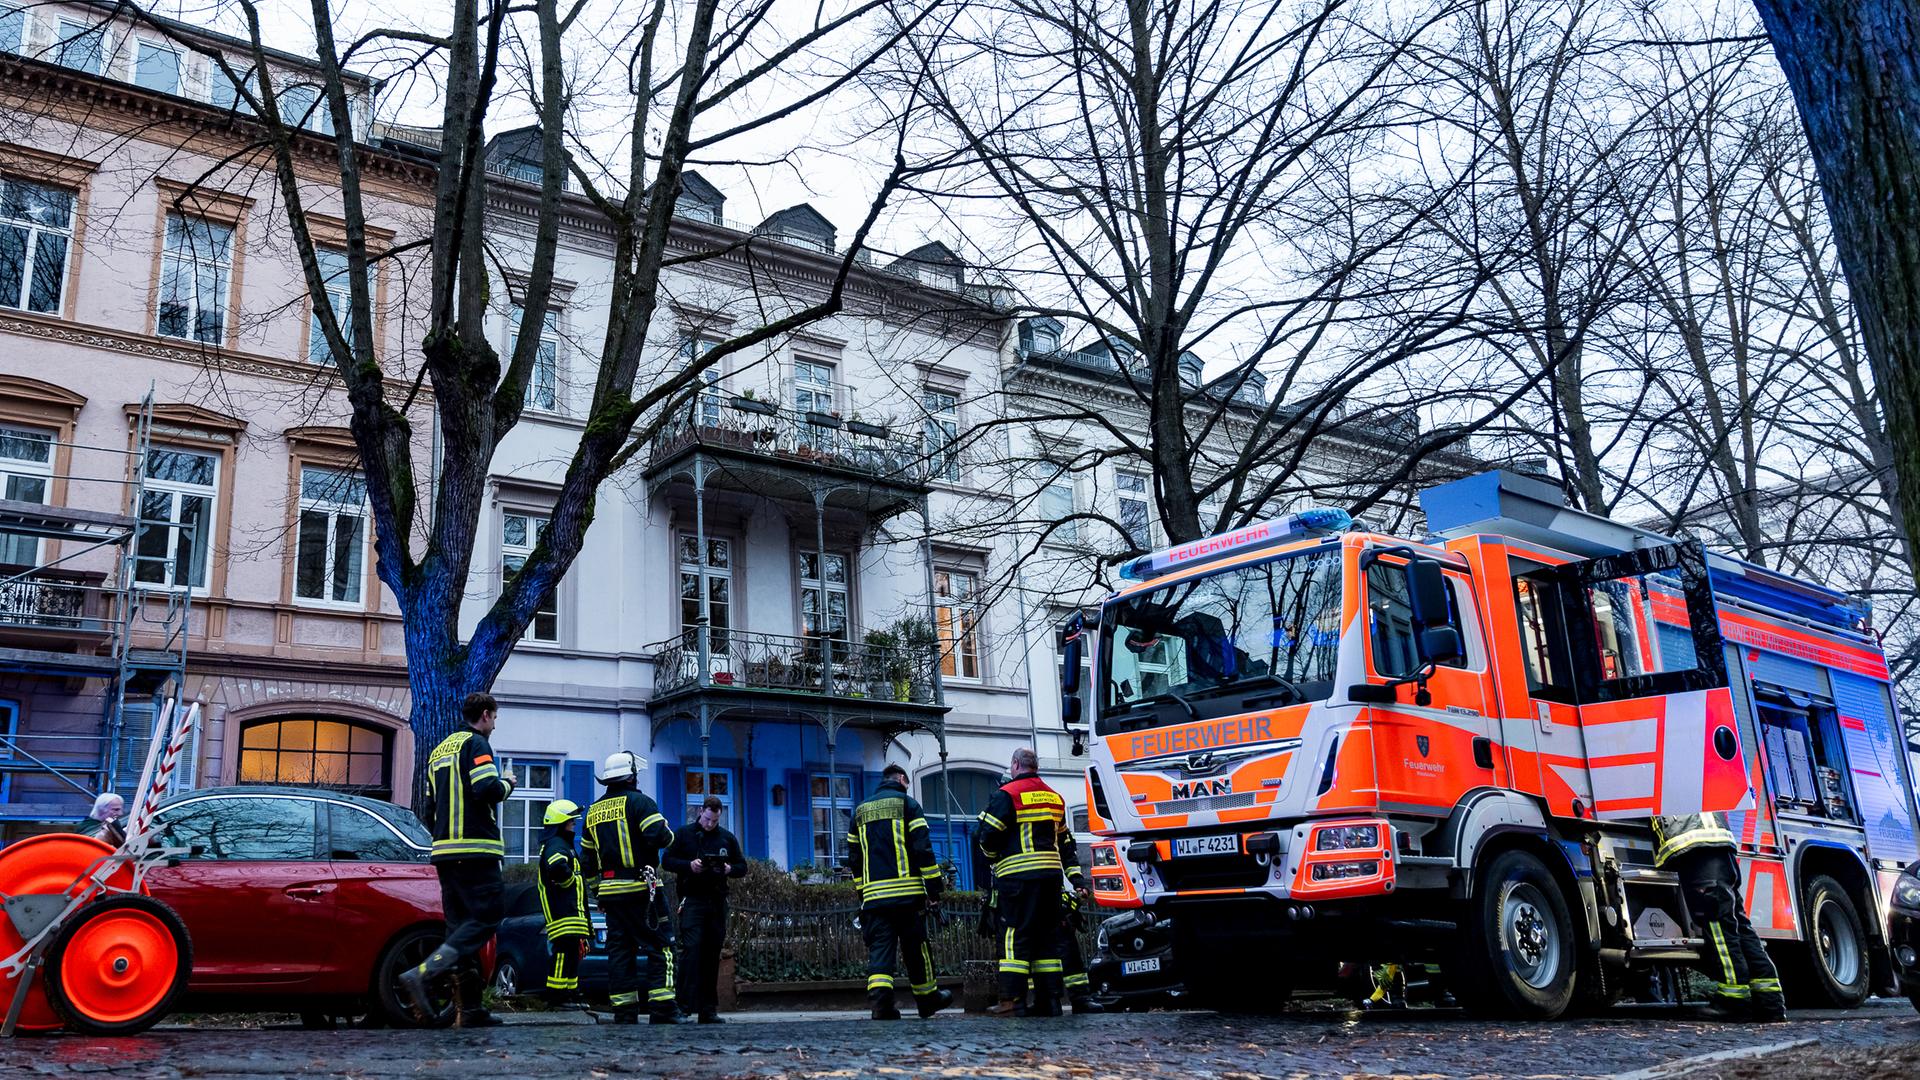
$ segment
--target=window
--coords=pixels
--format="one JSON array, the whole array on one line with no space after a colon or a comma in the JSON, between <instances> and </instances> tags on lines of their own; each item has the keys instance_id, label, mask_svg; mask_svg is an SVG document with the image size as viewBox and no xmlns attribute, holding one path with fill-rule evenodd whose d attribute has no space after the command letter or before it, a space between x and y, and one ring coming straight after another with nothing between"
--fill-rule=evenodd
<instances>
[{"instance_id":1,"label":"window","mask_svg":"<svg viewBox=\"0 0 1920 1080\"><path fill-rule=\"evenodd\" d=\"M794 408L804 422L804 414L808 412L832 413L837 409L834 382L834 370L831 365L803 360L795 362L794 385ZM798 439L803 446L825 447L831 443L831 430L802 422L799 426Z\"/></svg>"},{"instance_id":2,"label":"window","mask_svg":"<svg viewBox=\"0 0 1920 1080\"><path fill-rule=\"evenodd\" d=\"M20 428L0 427L0 495L9 500L39 504L47 501L53 443L52 435ZM27 535L0 533L0 564L31 566L39 563L39 538Z\"/></svg>"},{"instance_id":3,"label":"window","mask_svg":"<svg viewBox=\"0 0 1920 1080\"><path fill-rule=\"evenodd\" d=\"M706 572L711 649L716 652L726 651L730 646L728 631L731 625L731 540L709 537L707 541ZM678 549L682 628L690 628L699 624L701 614L699 585L701 572L698 538L692 534L680 534Z\"/></svg>"},{"instance_id":4,"label":"window","mask_svg":"<svg viewBox=\"0 0 1920 1080\"><path fill-rule=\"evenodd\" d=\"M0 5L0 52L16 53L20 51L25 38L26 12L19 7L12 5Z\"/></svg>"},{"instance_id":5,"label":"window","mask_svg":"<svg viewBox=\"0 0 1920 1080\"><path fill-rule=\"evenodd\" d=\"M1402 565L1376 561L1369 565L1366 576L1374 671L1391 679L1412 676L1425 665L1419 653L1410 601L1406 568ZM1447 582L1448 619L1456 626L1460 625L1452 583ZM1466 660L1449 661L1447 666L1466 667Z\"/></svg>"},{"instance_id":6,"label":"window","mask_svg":"<svg viewBox=\"0 0 1920 1080\"><path fill-rule=\"evenodd\" d=\"M807 638L829 637L839 643L849 642L849 608L848 589L850 560L845 555L829 552L824 559L824 574L821 560L815 551L801 551L799 555L799 575L801 583L801 632Z\"/></svg>"},{"instance_id":7,"label":"window","mask_svg":"<svg viewBox=\"0 0 1920 1080\"><path fill-rule=\"evenodd\" d=\"M849 774L814 773L810 779L810 803L812 819L814 866L818 868L838 867L844 863L847 853L845 841L852 819L852 780Z\"/></svg>"},{"instance_id":8,"label":"window","mask_svg":"<svg viewBox=\"0 0 1920 1080\"><path fill-rule=\"evenodd\" d=\"M510 510L503 516L501 555L504 582L510 582L524 565L543 536L549 521L548 516ZM557 588L548 591L541 599L524 635L524 640L543 643L554 643L559 640L558 627Z\"/></svg>"},{"instance_id":9,"label":"window","mask_svg":"<svg viewBox=\"0 0 1920 1080\"><path fill-rule=\"evenodd\" d=\"M719 427L721 414L721 401L719 391L721 375L716 366L703 369L698 378L705 384L691 410L691 417L698 426ZM683 338L679 350L682 368L690 366L697 357L703 355L715 347L716 342L695 338Z\"/></svg>"},{"instance_id":10,"label":"window","mask_svg":"<svg viewBox=\"0 0 1920 1080\"><path fill-rule=\"evenodd\" d=\"M969 820L976 820L1000 785L997 774L986 770L954 768L948 770L945 778L937 771L928 774L921 779L921 799L925 813L931 816L946 816Z\"/></svg>"},{"instance_id":11,"label":"window","mask_svg":"<svg viewBox=\"0 0 1920 1080\"><path fill-rule=\"evenodd\" d=\"M526 390L526 407L552 412L556 410L558 402L558 374L559 340L558 311L550 304L544 316L538 346ZM516 354L518 350L519 330L524 318L524 309L516 304L511 311L509 354Z\"/></svg>"},{"instance_id":12,"label":"window","mask_svg":"<svg viewBox=\"0 0 1920 1080\"><path fill-rule=\"evenodd\" d=\"M935 573L935 618L943 675L975 680L980 677L978 629L978 577L972 573L938 568Z\"/></svg>"},{"instance_id":13,"label":"window","mask_svg":"<svg viewBox=\"0 0 1920 1080\"><path fill-rule=\"evenodd\" d=\"M141 506L142 527L137 544L136 581L168 587L204 589L208 582L209 553L212 545L218 462L212 454L156 447L147 454Z\"/></svg>"},{"instance_id":14,"label":"window","mask_svg":"<svg viewBox=\"0 0 1920 1080\"><path fill-rule=\"evenodd\" d=\"M72 233L75 194L67 190L0 176L0 306L53 314L61 309Z\"/></svg>"},{"instance_id":15,"label":"window","mask_svg":"<svg viewBox=\"0 0 1920 1080\"><path fill-rule=\"evenodd\" d=\"M1119 520L1129 542L1137 549L1145 550L1151 543L1151 517L1147 478L1143 474L1123 470L1116 472Z\"/></svg>"},{"instance_id":16,"label":"window","mask_svg":"<svg viewBox=\"0 0 1920 1080\"><path fill-rule=\"evenodd\" d=\"M94 75L101 75L105 53L105 24L81 22L62 18L58 25L58 40L54 60L57 64Z\"/></svg>"},{"instance_id":17,"label":"window","mask_svg":"<svg viewBox=\"0 0 1920 1080\"><path fill-rule=\"evenodd\" d=\"M334 133L331 109L321 98L320 88L312 84L302 83L276 87L276 98L282 122L288 125L327 135Z\"/></svg>"},{"instance_id":18,"label":"window","mask_svg":"<svg viewBox=\"0 0 1920 1080\"><path fill-rule=\"evenodd\" d=\"M299 514L296 542L295 593L298 598L357 605L361 600L367 513L366 482L358 470L305 467L301 469Z\"/></svg>"},{"instance_id":19,"label":"window","mask_svg":"<svg viewBox=\"0 0 1920 1080\"><path fill-rule=\"evenodd\" d=\"M179 94L181 85L182 61L179 51L165 45L141 40L137 45L134 68L134 81L136 85L167 94Z\"/></svg>"},{"instance_id":20,"label":"window","mask_svg":"<svg viewBox=\"0 0 1920 1080\"><path fill-rule=\"evenodd\" d=\"M1040 491L1039 506L1042 521L1048 523L1061 523L1050 532L1049 539L1061 543L1073 543L1079 539L1079 522L1071 519L1076 512L1074 487L1071 481L1062 479L1048 484Z\"/></svg>"},{"instance_id":21,"label":"window","mask_svg":"<svg viewBox=\"0 0 1920 1080\"><path fill-rule=\"evenodd\" d=\"M1032 352L1039 354L1050 354L1058 351L1060 342L1058 331L1050 326L1034 325L1032 332Z\"/></svg>"},{"instance_id":22,"label":"window","mask_svg":"<svg viewBox=\"0 0 1920 1080\"><path fill-rule=\"evenodd\" d=\"M549 803L559 796L556 785L559 768L558 761L548 760L509 758L504 763L506 772L512 776L515 785L511 796L502 804L500 822L508 861L534 861L538 856L544 824L544 816Z\"/></svg>"},{"instance_id":23,"label":"window","mask_svg":"<svg viewBox=\"0 0 1920 1080\"><path fill-rule=\"evenodd\" d=\"M233 227L176 213L167 215L162 263L157 329L159 335L217 344L224 340L226 301L231 270Z\"/></svg>"},{"instance_id":24,"label":"window","mask_svg":"<svg viewBox=\"0 0 1920 1080\"><path fill-rule=\"evenodd\" d=\"M923 405L926 415L923 435L925 452L932 465L935 477L956 482L960 477L960 466L957 447L959 427L959 399L957 394L941 390L925 389L922 394Z\"/></svg>"},{"instance_id":25,"label":"window","mask_svg":"<svg viewBox=\"0 0 1920 1080\"><path fill-rule=\"evenodd\" d=\"M387 799L391 794L391 734L384 730L346 720L323 717L289 717L256 722L245 726L241 738L241 756L238 780L242 783L293 784L335 788Z\"/></svg>"},{"instance_id":26,"label":"window","mask_svg":"<svg viewBox=\"0 0 1920 1080\"><path fill-rule=\"evenodd\" d=\"M301 798L266 796L229 796L194 800L159 811L158 818L162 846L199 849L188 859L220 861L312 861L316 859L315 800Z\"/></svg>"},{"instance_id":27,"label":"window","mask_svg":"<svg viewBox=\"0 0 1920 1080\"><path fill-rule=\"evenodd\" d=\"M254 111L242 91L242 84L251 83L254 70L250 67L237 67L233 76L215 60L210 64L209 102L217 107L249 115ZM235 82L236 75L240 82Z\"/></svg>"},{"instance_id":28,"label":"window","mask_svg":"<svg viewBox=\"0 0 1920 1080\"><path fill-rule=\"evenodd\" d=\"M343 336L351 346L353 333L347 259L346 252L317 247L314 252L320 275L324 282L326 298ZM309 362L317 364L329 364L333 362L332 352L323 331L320 315L317 309L310 315Z\"/></svg>"},{"instance_id":29,"label":"window","mask_svg":"<svg viewBox=\"0 0 1920 1080\"><path fill-rule=\"evenodd\" d=\"M731 783L731 770L688 768L684 774L684 812L681 822L690 822L694 820L707 796L711 795L721 800L723 807L720 813L719 824L721 828L731 829L733 818L733 787Z\"/></svg>"},{"instance_id":30,"label":"window","mask_svg":"<svg viewBox=\"0 0 1920 1080\"><path fill-rule=\"evenodd\" d=\"M327 804L328 824L328 859L339 861L419 862L427 857L428 852L411 844L381 817L361 807L332 802Z\"/></svg>"},{"instance_id":31,"label":"window","mask_svg":"<svg viewBox=\"0 0 1920 1080\"><path fill-rule=\"evenodd\" d=\"M1525 670L1530 695L1551 699L1559 692L1571 697L1571 665L1566 637L1560 626L1561 620L1558 614L1561 593L1558 585L1550 581L1518 575L1514 580L1516 614Z\"/></svg>"}]
</instances>

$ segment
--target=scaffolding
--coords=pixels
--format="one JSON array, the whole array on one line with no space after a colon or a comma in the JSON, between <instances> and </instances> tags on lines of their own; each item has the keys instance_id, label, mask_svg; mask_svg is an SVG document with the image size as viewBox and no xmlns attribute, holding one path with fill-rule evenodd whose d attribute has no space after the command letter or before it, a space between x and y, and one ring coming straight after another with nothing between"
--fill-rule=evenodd
<instances>
[{"instance_id":1,"label":"scaffolding","mask_svg":"<svg viewBox=\"0 0 1920 1080\"><path fill-rule=\"evenodd\" d=\"M0 564L0 699L0 838L10 839L82 819L96 794L114 790L130 802L160 703L181 696L188 650L192 589L175 583L167 566L201 543L194 524L145 514L154 424L154 397L150 390L139 407L127 447L32 439L35 454L45 451L47 470L34 490L15 483L0 494L37 494L39 498L0 498L0 538L8 541L7 559L17 559L31 540L31 559ZM107 502L87 495L116 485L127 493L120 513L64 503ZM83 460L112 463L97 471L80 467ZM190 770L179 779L182 787L193 783ZM68 498L53 501L63 487ZM198 754L190 747L188 766Z\"/></svg>"}]
</instances>

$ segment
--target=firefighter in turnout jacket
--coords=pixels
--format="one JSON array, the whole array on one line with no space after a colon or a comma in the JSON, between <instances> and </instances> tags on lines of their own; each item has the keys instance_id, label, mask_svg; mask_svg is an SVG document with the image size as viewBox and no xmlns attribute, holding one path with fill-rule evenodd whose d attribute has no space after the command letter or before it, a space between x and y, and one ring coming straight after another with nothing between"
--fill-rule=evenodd
<instances>
[{"instance_id":1,"label":"firefighter in turnout jacket","mask_svg":"<svg viewBox=\"0 0 1920 1080\"><path fill-rule=\"evenodd\" d=\"M1715 814L1653 817L1652 824L1656 846L1655 865L1677 873L1690 915L1707 943L1704 964L1716 984L1708 1011L1718 1018L1777 1022L1785 1019L1785 1003L1776 969L1744 910L1734 837Z\"/></svg>"},{"instance_id":2,"label":"firefighter in turnout jacket","mask_svg":"<svg viewBox=\"0 0 1920 1080\"><path fill-rule=\"evenodd\" d=\"M545 981L545 995L550 1004L567 1004L578 1000L579 966L589 947L591 932L586 903L585 882L575 850L575 825L581 813L579 806L570 800L560 799L549 803L542 820L545 827L540 853L540 901L553 962Z\"/></svg>"},{"instance_id":3,"label":"firefighter in turnout jacket","mask_svg":"<svg viewBox=\"0 0 1920 1080\"><path fill-rule=\"evenodd\" d=\"M1035 753L1029 747L1014 751L1010 771L1013 778L996 792L981 815L978 844L991 863L996 902L1004 928L999 971L1002 1001L992 1011L998 1015L1060 1015L1063 965L1059 947L1061 878L1063 873L1079 888L1080 868L1062 797L1039 778ZM1035 991L1031 1007L1024 1003L1030 977Z\"/></svg>"},{"instance_id":4,"label":"firefighter in turnout jacket","mask_svg":"<svg viewBox=\"0 0 1920 1080\"><path fill-rule=\"evenodd\" d=\"M897 764L887 765L877 791L855 809L846 841L861 893L860 927L869 951L867 988L872 1018L878 1020L899 1020L893 975L897 950L902 956L920 1017L930 1017L953 1002L952 992L938 988L928 942L925 917L930 906L937 906L944 882L932 849L929 826L920 804L907 793L907 772Z\"/></svg>"},{"instance_id":5,"label":"firefighter in turnout jacket","mask_svg":"<svg viewBox=\"0 0 1920 1080\"><path fill-rule=\"evenodd\" d=\"M447 737L430 753L427 764L428 798L422 817L430 824L432 835L431 859L439 879L448 936L422 964L399 975L400 986L416 1015L424 1020L433 1009L429 996L429 985L451 973L459 973L459 1022L466 1027L500 1022L479 1006L479 954L495 934L503 913L502 865L504 846L495 810L512 792L512 777L502 774L487 739L496 727L498 706L491 695L477 691L464 698L461 711L467 727Z\"/></svg>"},{"instance_id":6,"label":"firefighter in turnout jacket","mask_svg":"<svg viewBox=\"0 0 1920 1080\"><path fill-rule=\"evenodd\" d=\"M610 996L616 1023L637 1023L640 1010L640 980L636 969L639 953L647 960L645 999L652 1024L692 1022L678 1012L675 995L674 960L667 905L658 871L660 850L670 844L674 835L654 801L637 789L638 777L646 762L630 751L618 751L606 759L598 776L607 791L587 811L583 836L583 872L598 883L598 902L607 922Z\"/></svg>"}]
</instances>

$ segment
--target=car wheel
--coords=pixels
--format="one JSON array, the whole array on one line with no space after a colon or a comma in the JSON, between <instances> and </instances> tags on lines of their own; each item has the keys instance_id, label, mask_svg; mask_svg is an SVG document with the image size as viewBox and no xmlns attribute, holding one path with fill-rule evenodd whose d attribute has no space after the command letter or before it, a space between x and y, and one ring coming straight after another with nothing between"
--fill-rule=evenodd
<instances>
[{"instance_id":1,"label":"car wheel","mask_svg":"<svg viewBox=\"0 0 1920 1080\"><path fill-rule=\"evenodd\" d=\"M415 1017L399 984L399 974L422 963L444 939L444 930L417 928L402 934L391 943L375 967L372 989L373 997L389 1023L395 1027L446 1027L453 1023L456 1011L450 985L433 987L430 1015L423 1021Z\"/></svg>"},{"instance_id":2,"label":"car wheel","mask_svg":"<svg viewBox=\"0 0 1920 1080\"><path fill-rule=\"evenodd\" d=\"M1806 926L1811 937L1799 967L1802 978L1794 981L1801 991L1795 996L1816 1007L1848 1009L1860 1006L1869 995L1871 978L1870 954L1864 928L1852 899L1835 879L1821 874L1810 879L1805 890Z\"/></svg>"},{"instance_id":3,"label":"car wheel","mask_svg":"<svg viewBox=\"0 0 1920 1080\"><path fill-rule=\"evenodd\" d=\"M1573 999L1579 952L1562 891L1543 862L1527 851L1509 850L1494 857L1480 878L1479 888L1464 912L1459 951L1448 968L1448 984L1471 1012L1522 1019L1552 1019L1565 1013Z\"/></svg>"},{"instance_id":4,"label":"car wheel","mask_svg":"<svg viewBox=\"0 0 1920 1080\"><path fill-rule=\"evenodd\" d=\"M492 982L492 987L496 995L502 998L516 997L522 992L518 967L511 959L503 958L497 962Z\"/></svg>"}]
</instances>

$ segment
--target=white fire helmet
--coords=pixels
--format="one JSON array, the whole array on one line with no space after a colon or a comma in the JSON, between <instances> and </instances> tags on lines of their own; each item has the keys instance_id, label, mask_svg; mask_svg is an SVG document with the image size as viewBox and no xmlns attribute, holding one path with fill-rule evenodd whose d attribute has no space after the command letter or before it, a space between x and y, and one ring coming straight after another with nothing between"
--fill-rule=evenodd
<instances>
[{"instance_id":1,"label":"white fire helmet","mask_svg":"<svg viewBox=\"0 0 1920 1080\"><path fill-rule=\"evenodd\" d=\"M637 783L638 776L648 765L647 760L628 750L621 750L610 755L605 759L597 777L604 784L624 781Z\"/></svg>"}]
</instances>

